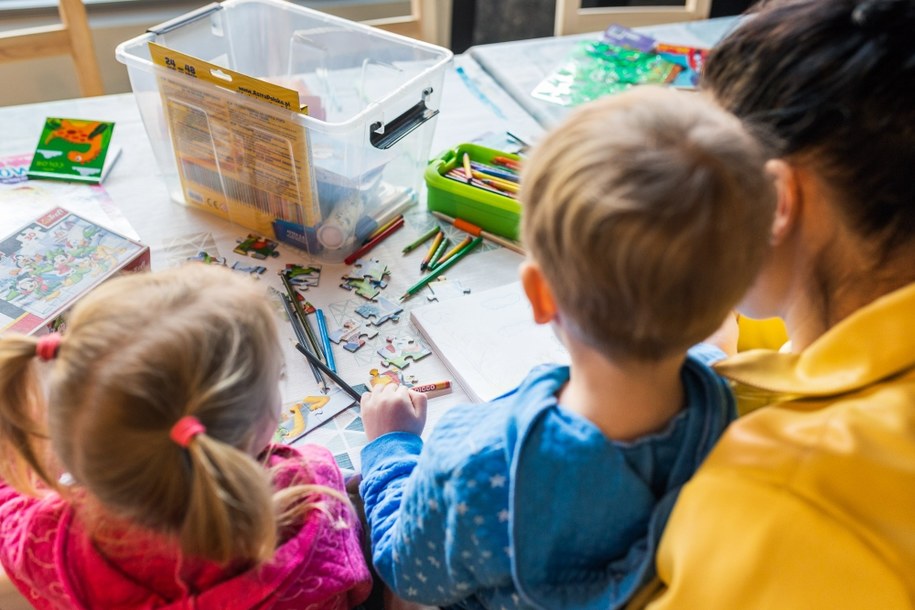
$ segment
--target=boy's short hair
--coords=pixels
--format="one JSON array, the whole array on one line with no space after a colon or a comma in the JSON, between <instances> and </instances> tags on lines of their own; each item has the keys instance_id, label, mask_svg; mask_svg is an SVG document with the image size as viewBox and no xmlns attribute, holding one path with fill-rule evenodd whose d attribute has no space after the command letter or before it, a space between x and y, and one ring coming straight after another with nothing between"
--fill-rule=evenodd
<instances>
[{"instance_id":1,"label":"boy's short hair","mask_svg":"<svg viewBox=\"0 0 915 610\"><path fill-rule=\"evenodd\" d=\"M738 120L701 95L651 87L641 87L585 105L547 135L524 166L521 191L523 243L543 271L556 300L564 327L606 356L617 359L656 360L685 349L711 335L749 287L765 257L776 198L774 186L764 170L765 158L758 143L744 130Z\"/></svg>"}]
</instances>

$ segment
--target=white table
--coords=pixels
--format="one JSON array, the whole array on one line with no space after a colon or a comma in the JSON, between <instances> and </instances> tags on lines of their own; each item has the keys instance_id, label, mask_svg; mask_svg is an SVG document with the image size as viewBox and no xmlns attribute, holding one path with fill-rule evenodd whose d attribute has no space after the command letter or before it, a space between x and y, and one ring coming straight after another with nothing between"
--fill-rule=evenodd
<instances>
[{"instance_id":1,"label":"white table","mask_svg":"<svg viewBox=\"0 0 915 610\"><path fill-rule=\"evenodd\" d=\"M141 238L151 248L153 269L161 269L184 261L175 258L174 243L189 235L213 235L219 247L218 253L232 260L231 243L249 232L210 215L173 203L158 169L132 93L0 108L0 156L33 152L45 118L51 116L115 121L115 140L124 149L103 186ZM507 130L529 137L538 135L541 127L467 56L458 56L455 63L465 72L463 78L453 66L447 70L442 106L437 125L431 155L485 132L503 133ZM407 226L371 252L394 269L384 296L393 301L420 277L418 263L424 253L422 248L403 258L399 250L433 222L422 203L407 214ZM514 281L521 256L503 249L490 246L473 254L449 271L448 277L475 291ZM334 346L339 373L352 384L368 382L370 368L384 369L375 350L385 344L385 337L417 334L410 327L408 308L426 304L425 294L421 293L404 303L406 310L397 324L390 322L378 327L379 335L353 354ZM320 288L310 298L317 307L324 308L331 329L340 325L345 317L354 317L353 308L366 301L338 287L345 265L323 265ZM356 469L361 434L352 409L335 420L302 440L329 445L344 468L348 458ZM284 343L288 374L283 400L291 402L316 393L316 383L300 354L293 349L291 328L283 321ZM408 366L403 372L423 383L451 378L434 354ZM303 252L281 246L281 257L257 263L269 267L261 280L280 290L282 286L274 273L287 262L307 262ZM446 408L467 398L459 387L452 394L431 400L428 430Z\"/></svg>"}]
</instances>

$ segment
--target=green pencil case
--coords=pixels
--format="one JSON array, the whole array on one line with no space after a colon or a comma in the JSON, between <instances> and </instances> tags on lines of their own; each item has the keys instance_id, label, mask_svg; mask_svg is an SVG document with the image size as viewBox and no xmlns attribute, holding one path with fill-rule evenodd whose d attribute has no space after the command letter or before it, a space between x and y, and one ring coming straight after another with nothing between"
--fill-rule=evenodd
<instances>
[{"instance_id":1,"label":"green pencil case","mask_svg":"<svg viewBox=\"0 0 915 610\"><path fill-rule=\"evenodd\" d=\"M499 156L521 161L517 155L474 144L462 143L453 148L446 150L430 161L425 171L425 181L428 189L427 206L429 210L438 211L449 216L462 219L494 234L514 240L519 238L521 206L517 200L445 177L449 171L462 165L464 152L468 153L471 161L492 165L492 158Z\"/></svg>"}]
</instances>

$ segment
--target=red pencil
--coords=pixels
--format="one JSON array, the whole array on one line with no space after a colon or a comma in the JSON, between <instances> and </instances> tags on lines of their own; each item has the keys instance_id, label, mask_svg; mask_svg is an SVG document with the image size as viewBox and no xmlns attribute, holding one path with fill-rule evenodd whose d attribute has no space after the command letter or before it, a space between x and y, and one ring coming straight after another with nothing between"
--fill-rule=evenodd
<instances>
[{"instance_id":1,"label":"red pencil","mask_svg":"<svg viewBox=\"0 0 915 610\"><path fill-rule=\"evenodd\" d=\"M345 259L343 263L350 265L360 258L382 241L390 235L394 233L404 225L404 220L402 217L396 222L367 242Z\"/></svg>"}]
</instances>

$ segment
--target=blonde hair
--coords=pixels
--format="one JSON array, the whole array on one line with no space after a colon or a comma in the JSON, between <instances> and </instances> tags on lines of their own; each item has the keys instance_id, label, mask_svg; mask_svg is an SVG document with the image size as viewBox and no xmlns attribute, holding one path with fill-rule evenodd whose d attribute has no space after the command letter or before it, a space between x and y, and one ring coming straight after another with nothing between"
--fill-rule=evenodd
<instances>
[{"instance_id":1,"label":"blonde hair","mask_svg":"<svg viewBox=\"0 0 915 610\"><path fill-rule=\"evenodd\" d=\"M273 311L263 292L249 278L215 266L191 264L178 269L116 278L95 289L74 308L56 359L51 366L46 406L34 372L35 338L11 336L0 338L0 474L25 491L35 491L34 477L56 490L59 472L66 471L106 509L141 526L176 536L183 552L221 562L243 559L257 563L274 555L279 530L301 511L319 506L313 494L325 492L341 500L343 495L319 486L298 486L273 493L270 473L250 455L262 448L252 446L264 429L264 418L280 409L278 384L282 363ZM184 415L194 415L207 429L183 448L170 439L170 428Z\"/></svg>"},{"instance_id":2,"label":"blonde hair","mask_svg":"<svg viewBox=\"0 0 915 610\"><path fill-rule=\"evenodd\" d=\"M699 95L643 86L581 107L543 139L524 166L521 192L523 241L553 290L564 326L608 357L654 361L682 350L710 335L744 294L763 262L775 203L774 187L764 171L764 153L737 120Z\"/></svg>"}]
</instances>

